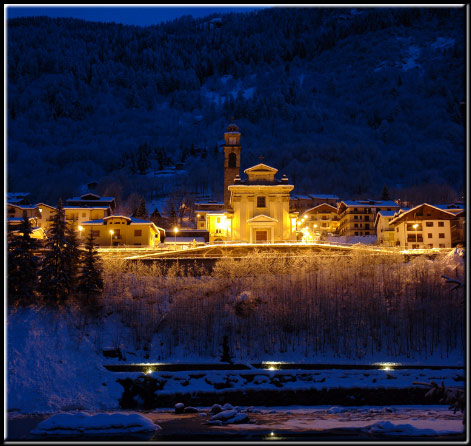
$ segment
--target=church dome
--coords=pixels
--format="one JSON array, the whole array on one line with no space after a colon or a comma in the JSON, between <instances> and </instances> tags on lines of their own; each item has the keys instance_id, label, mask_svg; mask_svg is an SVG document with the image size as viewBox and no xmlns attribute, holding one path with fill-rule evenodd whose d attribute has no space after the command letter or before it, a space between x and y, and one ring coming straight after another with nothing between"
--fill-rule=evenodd
<instances>
[{"instance_id":1,"label":"church dome","mask_svg":"<svg viewBox=\"0 0 471 446\"><path fill-rule=\"evenodd\" d=\"M228 125L227 130L229 132L237 132L239 131L239 127L233 122L232 122Z\"/></svg>"}]
</instances>

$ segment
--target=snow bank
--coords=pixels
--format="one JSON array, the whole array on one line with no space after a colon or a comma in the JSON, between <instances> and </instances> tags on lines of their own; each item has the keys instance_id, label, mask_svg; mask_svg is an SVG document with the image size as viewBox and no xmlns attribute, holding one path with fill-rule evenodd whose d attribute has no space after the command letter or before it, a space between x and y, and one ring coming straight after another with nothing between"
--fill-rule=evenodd
<instances>
[{"instance_id":1,"label":"snow bank","mask_svg":"<svg viewBox=\"0 0 471 446\"><path fill-rule=\"evenodd\" d=\"M380 421L364 428L367 432L372 433L380 433L389 435L426 436L430 436L443 435L452 433L456 433L453 431L447 431L442 430L438 431L434 429L426 428L421 428L414 426L410 424L398 424L392 423L388 421Z\"/></svg>"},{"instance_id":2,"label":"snow bank","mask_svg":"<svg viewBox=\"0 0 471 446\"><path fill-rule=\"evenodd\" d=\"M52 435L93 435L98 434L103 435L129 433L142 433L153 432L160 429L160 426L156 425L149 419L137 413L131 414L126 414L118 413L89 415L85 413L78 413L72 414L65 413L54 415L39 424L31 433L35 435L51 436Z\"/></svg>"}]
</instances>

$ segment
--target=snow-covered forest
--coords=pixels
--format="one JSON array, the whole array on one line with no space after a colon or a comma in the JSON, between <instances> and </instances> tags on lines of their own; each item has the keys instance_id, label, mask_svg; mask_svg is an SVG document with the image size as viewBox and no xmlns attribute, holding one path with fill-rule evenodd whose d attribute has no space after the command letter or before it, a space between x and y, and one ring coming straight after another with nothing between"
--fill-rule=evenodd
<instances>
[{"instance_id":1,"label":"snow-covered forest","mask_svg":"<svg viewBox=\"0 0 471 446\"><path fill-rule=\"evenodd\" d=\"M186 358L219 360L224 354L223 344L227 346L226 353L237 361L258 360L299 360L303 362L328 360L355 361L389 360L411 362L440 362L452 358L461 362L465 339L464 287L456 289L441 278L442 273L461 281L464 276L464 263L460 249L432 260L420 257L406 264L402 256L362 254L281 258L255 253L241 260L226 258L219 261L210 275L203 271L186 273L177 265L166 271L157 265L130 264L112 257L104 260L104 294L98 299L105 315L114 318L113 335L107 339L107 343L156 360Z\"/></svg>"},{"instance_id":2,"label":"snow-covered forest","mask_svg":"<svg viewBox=\"0 0 471 446\"><path fill-rule=\"evenodd\" d=\"M464 188L464 159L465 125L460 103L465 99L465 8L395 8L387 9L271 8L248 13L221 14L221 27L208 25L213 16L196 19L188 16L156 26L140 27L41 17L8 20L7 34L8 190L32 192L31 199L55 203L59 197L74 196L87 181L99 181L100 192L121 190L123 200L132 193L154 198L168 194L174 186L188 192L222 194L222 159L217 147L228 122L234 116L243 134L242 169L257 163L261 153L267 163L286 173L298 192L332 193L346 198L360 193L378 197L385 185L395 191L425 184L448 186L460 196ZM149 173L171 167L183 162L180 175L156 176Z\"/></svg>"}]
</instances>

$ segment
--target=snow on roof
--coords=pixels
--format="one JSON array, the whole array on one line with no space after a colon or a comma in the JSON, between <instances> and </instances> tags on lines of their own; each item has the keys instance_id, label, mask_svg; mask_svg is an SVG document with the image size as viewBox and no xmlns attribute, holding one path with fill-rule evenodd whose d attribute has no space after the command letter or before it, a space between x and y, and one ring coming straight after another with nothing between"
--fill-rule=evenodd
<instances>
[{"instance_id":1,"label":"snow on roof","mask_svg":"<svg viewBox=\"0 0 471 446\"><path fill-rule=\"evenodd\" d=\"M392 207L399 208L399 205L393 201L386 201L364 200L344 200L340 203L344 203L347 207Z\"/></svg>"},{"instance_id":2,"label":"snow on roof","mask_svg":"<svg viewBox=\"0 0 471 446\"><path fill-rule=\"evenodd\" d=\"M339 198L339 197L335 195L323 194L310 194L308 195L312 198L329 199L334 199L338 200Z\"/></svg>"},{"instance_id":3,"label":"snow on roof","mask_svg":"<svg viewBox=\"0 0 471 446\"><path fill-rule=\"evenodd\" d=\"M94 210L92 209L97 209L104 210L109 209L109 206L91 206L87 205L77 206L73 206L67 205L69 206L63 206L63 209L81 209L79 210L87 209Z\"/></svg>"},{"instance_id":4,"label":"snow on roof","mask_svg":"<svg viewBox=\"0 0 471 446\"><path fill-rule=\"evenodd\" d=\"M380 215L384 217L391 217L395 215L396 213L396 211L388 211L382 210L378 212L378 215Z\"/></svg>"},{"instance_id":5,"label":"snow on roof","mask_svg":"<svg viewBox=\"0 0 471 446\"><path fill-rule=\"evenodd\" d=\"M113 197L99 197L98 195L92 194L86 194L80 197L73 197L66 200L67 202L72 201L112 201L116 199ZM88 196L93 196L98 198L83 198Z\"/></svg>"},{"instance_id":6,"label":"snow on roof","mask_svg":"<svg viewBox=\"0 0 471 446\"><path fill-rule=\"evenodd\" d=\"M391 220L390 224L396 223L406 215L414 211L419 208L424 206L428 206L436 209L450 216L454 216L455 215L452 211L444 209L440 209L440 208L434 205L431 205L427 203L422 203L404 212L398 212L396 216Z\"/></svg>"},{"instance_id":7,"label":"snow on roof","mask_svg":"<svg viewBox=\"0 0 471 446\"><path fill-rule=\"evenodd\" d=\"M312 198L308 195L295 195L291 198L294 199L302 199L309 200Z\"/></svg>"}]
</instances>

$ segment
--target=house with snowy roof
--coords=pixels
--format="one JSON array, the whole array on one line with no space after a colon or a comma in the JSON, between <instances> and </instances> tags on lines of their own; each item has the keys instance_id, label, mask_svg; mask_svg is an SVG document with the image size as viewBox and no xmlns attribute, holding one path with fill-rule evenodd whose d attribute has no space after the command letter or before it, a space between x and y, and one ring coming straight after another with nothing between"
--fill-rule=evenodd
<instances>
[{"instance_id":1,"label":"house with snowy roof","mask_svg":"<svg viewBox=\"0 0 471 446\"><path fill-rule=\"evenodd\" d=\"M423 203L408 210L397 214L389 223L394 230L395 234L395 245L405 249L452 248L452 222L456 217L455 213L427 203Z\"/></svg>"},{"instance_id":2,"label":"house with snowy roof","mask_svg":"<svg viewBox=\"0 0 471 446\"><path fill-rule=\"evenodd\" d=\"M81 225L83 229L80 236L83 243L88 237L91 231L94 237L94 243L102 247L131 246L155 247L165 239L165 230L156 226L153 222L120 215L111 215L101 219L82 222Z\"/></svg>"},{"instance_id":3,"label":"house with snowy roof","mask_svg":"<svg viewBox=\"0 0 471 446\"><path fill-rule=\"evenodd\" d=\"M339 223L337 207L327 203L323 203L306 210L306 211L301 214L299 218L301 226L301 231L304 227L313 235L317 235L332 233L336 233Z\"/></svg>"},{"instance_id":4,"label":"house with snowy roof","mask_svg":"<svg viewBox=\"0 0 471 446\"><path fill-rule=\"evenodd\" d=\"M338 231L340 236L356 236L375 235L375 220L377 212L384 211L397 211L401 207L392 201L358 200L346 200L340 202L338 206L339 220L339 226Z\"/></svg>"},{"instance_id":5,"label":"house with snowy roof","mask_svg":"<svg viewBox=\"0 0 471 446\"><path fill-rule=\"evenodd\" d=\"M393 227L391 227L390 222L397 214L397 211L380 210L380 211L376 213L375 222L374 224L377 238L377 243L380 245L392 247L395 246L395 231Z\"/></svg>"},{"instance_id":6,"label":"house with snowy roof","mask_svg":"<svg viewBox=\"0 0 471 446\"><path fill-rule=\"evenodd\" d=\"M66 200L66 206L75 207L110 207L112 212L116 207L115 197L101 197L98 195L91 193L87 193L78 197L73 197Z\"/></svg>"}]
</instances>

